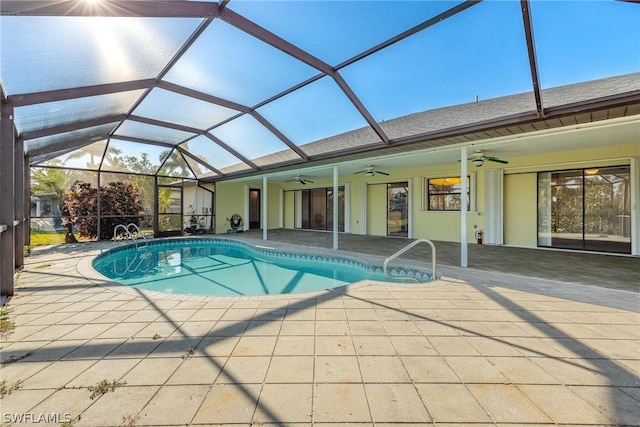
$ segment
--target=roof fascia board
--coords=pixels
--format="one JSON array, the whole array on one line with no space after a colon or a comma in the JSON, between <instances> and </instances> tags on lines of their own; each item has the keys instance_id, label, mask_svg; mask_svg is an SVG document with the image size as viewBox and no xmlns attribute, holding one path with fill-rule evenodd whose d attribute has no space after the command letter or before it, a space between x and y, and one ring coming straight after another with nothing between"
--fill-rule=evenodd
<instances>
[{"instance_id":1,"label":"roof fascia board","mask_svg":"<svg viewBox=\"0 0 640 427\"><path fill-rule=\"evenodd\" d=\"M68 100L72 99L102 95L120 92L124 92L152 88L155 84L155 79L143 79L134 81L122 82L94 85L90 86L61 89L23 94L13 95L9 96L15 107L27 106L44 103Z\"/></svg>"},{"instance_id":2,"label":"roof fascia board","mask_svg":"<svg viewBox=\"0 0 640 427\"><path fill-rule=\"evenodd\" d=\"M126 114L120 114L118 115L109 116L78 122L76 122L35 131L25 132L20 135L23 140L25 141L39 138L72 131L103 125L110 123L116 123L126 119Z\"/></svg>"},{"instance_id":3,"label":"roof fascia board","mask_svg":"<svg viewBox=\"0 0 640 427\"><path fill-rule=\"evenodd\" d=\"M529 0L521 0L521 8L528 56L530 67L533 89L538 117L543 118L545 114L544 109L541 92L541 89L535 45L535 41L531 16Z\"/></svg>"},{"instance_id":4,"label":"roof fascia board","mask_svg":"<svg viewBox=\"0 0 640 427\"><path fill-rule=\"evenodd\" d=\"M547 107L545 110L545 119L556 117L564 116L573 114L589 112L602 109L626 106L640 103L640 89L628 92L602 97L579 102L552 107Z\"/></svg>"},{"instance_id":5,"label":"roof fascia board","mask_svg":"<svg viewBox=\"0 0 640 427\"><path fill-rule=\"evenodd\" d=\"M1 15L6 16L93 16L116 17L151 17L156 18L160 17L179 18L213 18L219 15L218 4L214 2L194 1L169 1L165 0L143 1L117 0L103 0L99 3L91 4L74 0L45 1L25 0L7 0L2 2Z\"/></svg>"}]
</instances>

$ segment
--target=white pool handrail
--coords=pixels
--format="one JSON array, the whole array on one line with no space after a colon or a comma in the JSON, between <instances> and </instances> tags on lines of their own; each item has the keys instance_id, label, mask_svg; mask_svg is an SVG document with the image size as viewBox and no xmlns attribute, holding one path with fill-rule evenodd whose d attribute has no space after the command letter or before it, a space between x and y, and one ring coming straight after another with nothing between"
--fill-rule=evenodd
<instances>
[{"instance_id":1,"label":"white pool handrail","mask_svg":"<svg viewBox=\"0 0 640 427\"><path fill-rule=\"evenodd\" d=\"M421 243L427 243L431 246L432 250L432 276L431 280L433 281L437 280L436 277L436 250L435 246L432 241L422 238L411 243L398 251L389 257L384 261L383 267L384 273L390 277L394 278L409 279L414 280L419 283L421 281L417 278L412 276L408 276L392 275L388 270L388 266L391 261L401 255L405 252L417 245Z\"/></svg>"},{"instance_id":2,"label":"white pool handrail","mask_svg":"<svg viewBox=\"0 0 640 427\"><path fill-rule=\"evenodd\" d=\"M122 224L118 224L114 229L114 235L112 240L116 240L118 229L122 228L127 235L127 237L131 239L134 243L137 251L138 249L138 243L134 234L130 231L130 227L133 227L136 233L143 238L146 248L148 245L146 238L137 225L133 223L126 225Z\"/></svg>"},{"instance_id":3,"label":"white pool handrail","mask_svg":"<svg viewBox=\"0 0 640 427\"><path fill-rule=\"evenodd\" d=\"M145 244L145 247L148 246L148 242L144 234L145 233L142 233L139 227L135 223L131 223L127 225L127 229L128 231L130 227L133 227L138 236L141 236Z\"/></svg>"}]
</instances>

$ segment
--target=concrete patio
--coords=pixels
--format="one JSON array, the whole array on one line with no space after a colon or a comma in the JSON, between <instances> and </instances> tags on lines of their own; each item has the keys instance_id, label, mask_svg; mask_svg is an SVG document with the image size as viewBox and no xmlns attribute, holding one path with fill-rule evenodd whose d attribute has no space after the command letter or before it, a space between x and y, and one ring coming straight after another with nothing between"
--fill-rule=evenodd
<instances>
[{"instance_id":1,"label":"concrete patio","mask_svg":"<svg viewBox=\"0 0 640 427\"><path fill-rule=\"evenodd\" d=\"M213 425L364 426L472 425L476 426L605 425L640 425L640 296L636 279L638 257L616 258L624 273L607 270L619 289L585 285L580 264L564 265L570 273L554 275L551 265L542 276L507 268L510 263L525 264L505 257L503 268L477 267L473 253L468 270L451 264L439 266L443 280L417 285L368 282L324 292L258 297L204 297L165 295L135 290L96 278L88 269L91 257L119 243L100 242L35 248L18 280L17 292L6 307L15 326L1 341L3 395L0 401L3 425L141 426ZM269 242L274 247L300 248L309 241L297 241L293 234ZM388 238L385 249L372 239L361 245L387 251L407 241ZM256 233L230 237L263 244ZM345 241L345 250L366 253L356 247ZM502 260L486 256L499 266ZM312 233L301 238L317 240Z\"/></svg>"}]
</instances>

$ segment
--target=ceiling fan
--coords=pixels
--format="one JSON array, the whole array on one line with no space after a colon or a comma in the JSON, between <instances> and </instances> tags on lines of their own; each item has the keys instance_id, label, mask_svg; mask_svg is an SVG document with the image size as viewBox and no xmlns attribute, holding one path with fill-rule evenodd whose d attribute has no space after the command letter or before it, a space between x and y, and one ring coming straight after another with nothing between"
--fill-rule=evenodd
<instances>
[{"instance_id":1,"label":"ceiling fan","mask_svg":"<svg viewBox=\"0 0 640 427\"><path fill-rule=\"evenodd\" d=\"M499 163L504 164L508 164L509 162L505 160L492 156L488 156L481 150L476 150L468 159L477 167L482 166L485 161L490 161Z\"/></svg>"},{"instance_id":2,"label":"ceiling fan","mask_svg":"<svg viewBox=\"0 0 640 427\"><path fill-rule=\"evenodd\" d=\"M296 182L300 184L305 185L308 183L312 183L315 181L308 180L303 178L299 175L296 175L296 176L289 180L285 181L286 182Z\"/></svg>"},{"instance_id":3,"label":"ceiling fan","mask_svg":"<svg viewBox=\"0 0 640 427\"><path fill-rule=\"evenodd\" d=\"M369 176L370 177L375 175L376 174L380 174L388 176L390 174L385 172L377 170L371 165L367 165L364 170L356 172L355 171L356 174L360 173L364 173L365 176Z\"/></svg>"}]
</instances>

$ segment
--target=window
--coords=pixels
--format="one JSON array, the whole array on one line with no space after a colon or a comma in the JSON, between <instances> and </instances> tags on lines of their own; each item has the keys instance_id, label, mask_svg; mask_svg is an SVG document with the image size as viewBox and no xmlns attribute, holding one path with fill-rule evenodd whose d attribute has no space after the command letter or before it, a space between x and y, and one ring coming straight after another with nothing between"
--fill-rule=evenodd
<instances>
[{"instance_id":1,"label":"window","mask_svg":"<svg viewBox=\"0 0 640 427\"><path fill-rule=\"evenodd\" d=\"M459 211L461 206L461 178L459 177L446 177L426 178L426 210L433 211ZM467 176L467 210L471 209L471 176Z\"/></svg>"}]
</instances>

